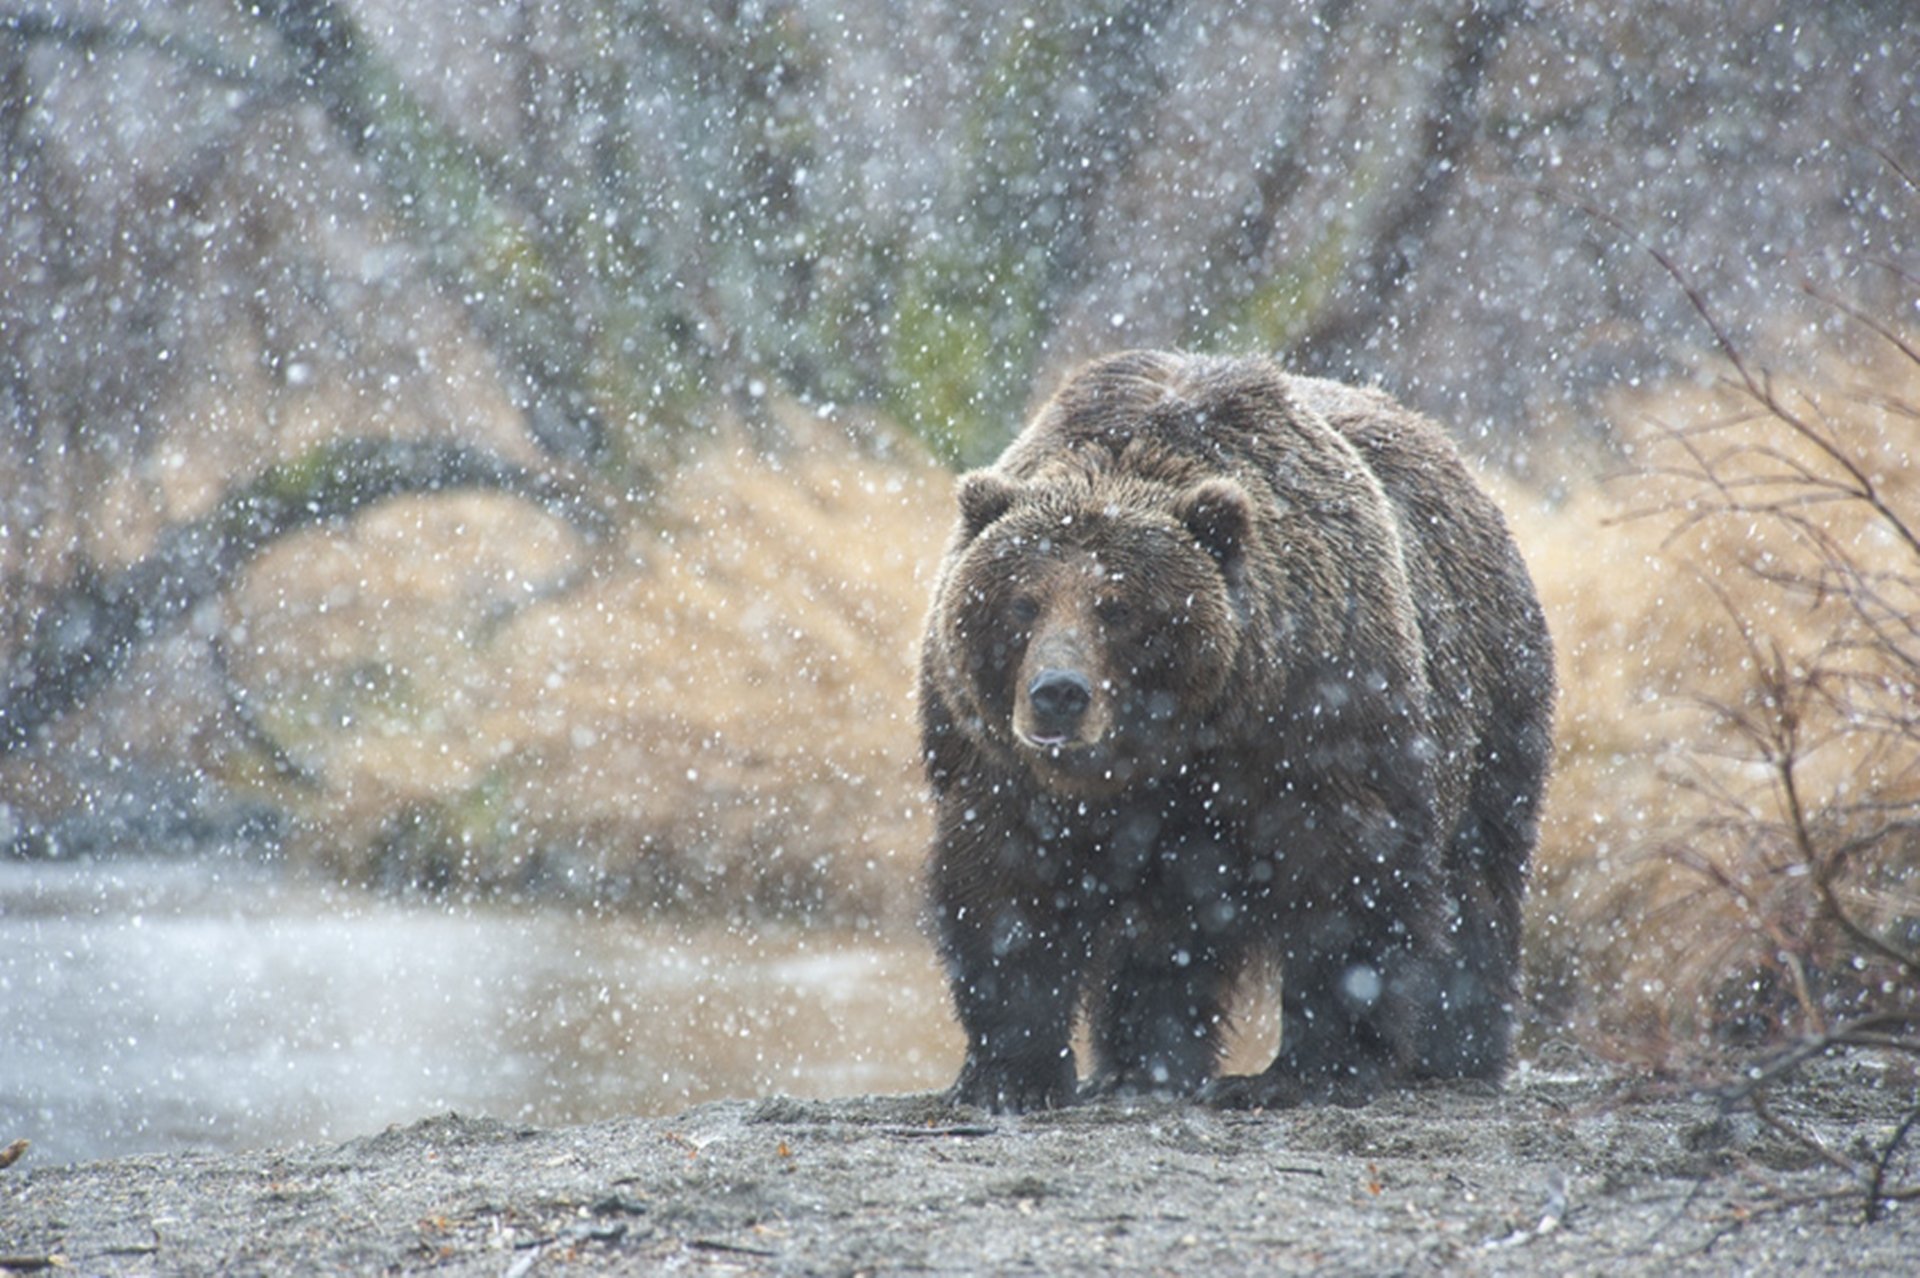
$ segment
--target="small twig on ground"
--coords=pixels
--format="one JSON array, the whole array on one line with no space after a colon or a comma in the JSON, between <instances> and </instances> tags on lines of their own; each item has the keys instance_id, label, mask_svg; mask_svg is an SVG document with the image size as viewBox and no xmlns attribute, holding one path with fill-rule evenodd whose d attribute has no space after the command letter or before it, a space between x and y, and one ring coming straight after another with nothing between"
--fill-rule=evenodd
<instances>
[{"instance_id":1,"label":"small twig on ground","mask_svg":"<svg viewBox=\"0 0 1920 1278\"><path fill-rule=\"evenodd\" d=\"M934 1127L919 1127L904 1125L894 1125L880 1128L883 1133L893 1137L914 1139L951 1137L960 1138L976 1138L996 1135L996 1128L985 1125L954 1125Z\"/></svg>"},{"instance_id":2,"label":"small twig on ground","mask_svg":"<svg viewBox=\"0 0 1920 1278\"><path fill-rule=\"evenodd\" d=\"M1751 1093L1747 1103L1757 1118L1766 1126L1824 1163L1841 1171L1851 1177L1859 1176L1859 1169L1856 1164L1831 1150L1816 1137L1796 1127L1774 1113L1764 1090Z\"/></svg>"}]
</instances>

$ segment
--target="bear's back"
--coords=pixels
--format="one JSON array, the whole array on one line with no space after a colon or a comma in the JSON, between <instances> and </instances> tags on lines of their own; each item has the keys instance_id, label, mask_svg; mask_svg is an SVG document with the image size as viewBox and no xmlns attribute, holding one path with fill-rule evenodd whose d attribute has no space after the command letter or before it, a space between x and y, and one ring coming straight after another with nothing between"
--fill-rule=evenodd
<instances>
[{"instance_id":1,"label":"bear's back","mask_svg":"<svg viewBox=\"0 0 1920 1278\"><path fill-rule=\"evenodd\" d=\"M1413 596L1425 652L1434 734L1450 753L1468 752L1440 769L1442 777L1472 777L1487 791L1535 792L1545 771L1554 683L1553 657L1546 622L1526 567L1503 517L1441 428L1381 392L1313 378L1288 377L1290 392L1301 405L1321 417L1351 443L1377 479L1394 511L1409 580L1421 584ZM1452 817L1461 801L1473 796L1443 795L1443 819Z\"/></svg>"}]
</instances>

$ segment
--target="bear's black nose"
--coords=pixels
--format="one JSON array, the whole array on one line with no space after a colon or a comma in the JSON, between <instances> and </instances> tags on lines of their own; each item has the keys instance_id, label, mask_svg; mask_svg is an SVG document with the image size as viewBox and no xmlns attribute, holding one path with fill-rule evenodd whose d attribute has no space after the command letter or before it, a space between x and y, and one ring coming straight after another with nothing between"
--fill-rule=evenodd
<instances>
[{"instance_id":1,"label":"bear's black nose","mask_svg":"<svg viewBox=\"0 0 1920 1278\"><path fill-rule=\"evenodd\" d=\"M1047 736L1067 736L1076 726L1092 701L1092 688L1088 679L1076 671L1056 669L1041 670L1030 685L1028 692L1038 731Z\"/></svg>"}]
</instances>

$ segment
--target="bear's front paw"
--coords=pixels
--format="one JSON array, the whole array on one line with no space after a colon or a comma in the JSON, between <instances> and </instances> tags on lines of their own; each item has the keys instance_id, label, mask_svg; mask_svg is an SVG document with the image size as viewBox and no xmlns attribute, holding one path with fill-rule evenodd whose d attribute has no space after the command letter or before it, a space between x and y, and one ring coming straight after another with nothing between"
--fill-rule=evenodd
<instances>
[{"instance_id":1,"label":"bear's front paw","mask_svg":"<svg viewBox=\"0 0 1920 1278\"><path fill-rule=\"evenodd\" d=\"M1070 1052L1047 1056L1012 1059L983 1059L970 1054L947 1098L953 1103L978 1107L996 1113L1022 1113L1064 1107L1075 1100L1075 1070Z\"/></svg>"}]
</instances>

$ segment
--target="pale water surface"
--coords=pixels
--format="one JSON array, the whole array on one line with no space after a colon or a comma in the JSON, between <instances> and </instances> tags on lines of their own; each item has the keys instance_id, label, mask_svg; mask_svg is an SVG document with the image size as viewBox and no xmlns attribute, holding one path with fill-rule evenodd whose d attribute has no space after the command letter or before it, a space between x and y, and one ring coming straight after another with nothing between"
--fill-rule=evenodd
<instances>
[{"instance_id":1,"label":"pale water surface","mask_svg":"<svg viewBox=\"0 0 1920 1278\"><path fill-rule=\"evenodd\" d=\"M286 881L253 866L105 864L0 864L0 1144L26 1136L36 1162L87 1159L133 1152L340 1140L449 1110L547 1124L672 1111L714 1097L783 1094L809 1097L925 1090L948 1083L961 1053L931 947L915 936L880 939L845 932L675 924L547 910L399 902Z\"/></svg>"}]
</instances>

